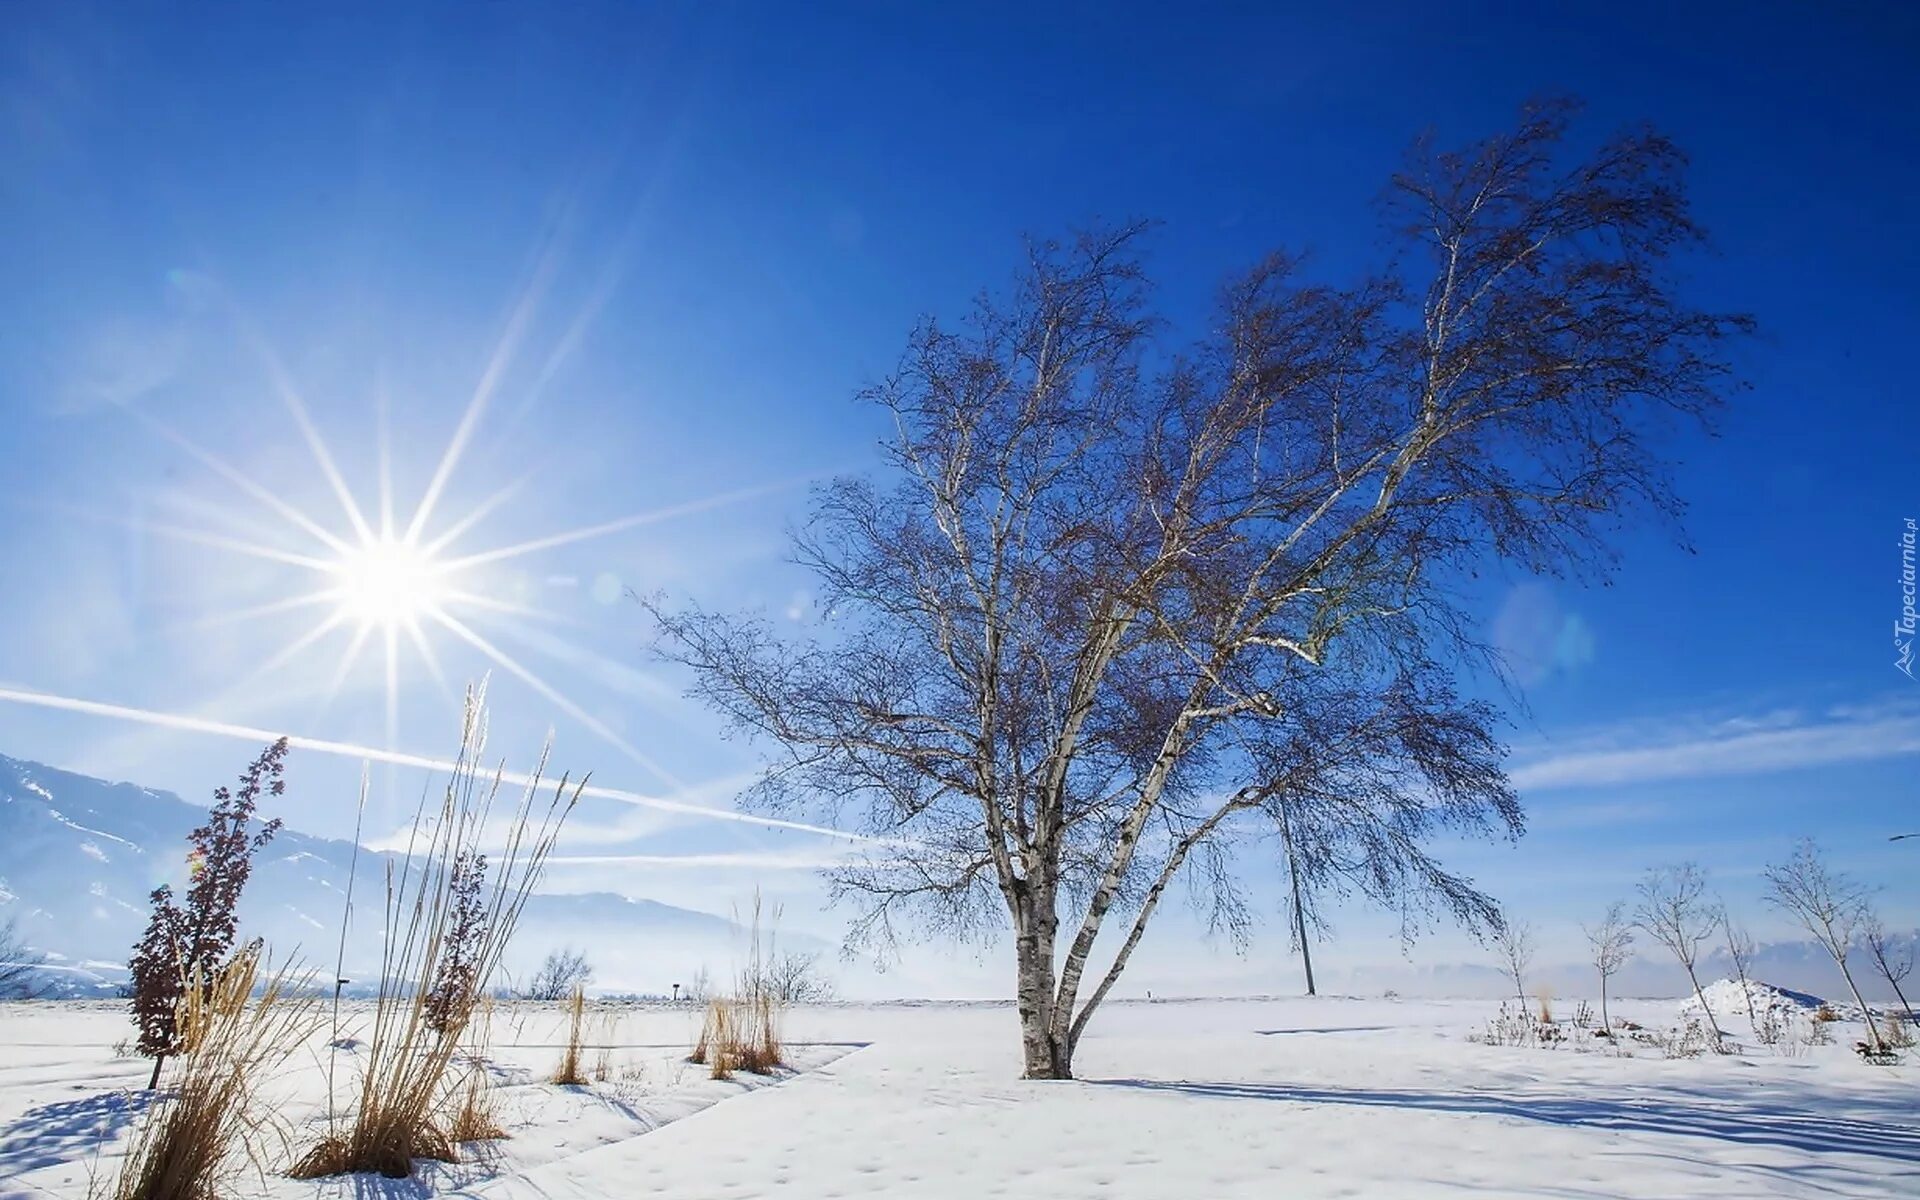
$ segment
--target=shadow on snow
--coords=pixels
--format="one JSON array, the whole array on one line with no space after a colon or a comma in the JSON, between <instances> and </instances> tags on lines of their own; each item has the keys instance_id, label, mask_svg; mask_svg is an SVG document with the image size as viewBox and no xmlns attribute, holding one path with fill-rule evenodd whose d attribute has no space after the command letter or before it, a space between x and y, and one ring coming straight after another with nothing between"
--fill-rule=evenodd
<instances>
[{"instance_id":1,"label":"shadow on snow","mask_svg":"<svg viewBox=\"0 0 1920 1200\"><path fill-rule=\"evenodd\" d=\"M113 1140L152 1099L152 1092L115 1092L100 1093L89 1097L37 1106L0 1131L0 1177L12 1176L47 1167L73 1162Z\"/></svg>"},{"instance_id":2,"label":"shadow on snow","mask_svg":"<svg viewBox=\"0 0 1920 1200\"><path fill-rule=\"evenodd\" d=\"M1745 1145L1774 1146L1822 1154L1846 1153L1908 1163L1920 1163L1920 1126L1832 1117L1811 1108L1797 1109L1747 1103L1643 1099L1573 1098L1469 1091L1457 1092L1374 1089L1341 1089L1280 1084L1113 1079L1088 1082L1101 1085L1224 1099L1348 1105L1501 1116L1564 1126L1698 1137Z\"/></svg>"}]
</instances>

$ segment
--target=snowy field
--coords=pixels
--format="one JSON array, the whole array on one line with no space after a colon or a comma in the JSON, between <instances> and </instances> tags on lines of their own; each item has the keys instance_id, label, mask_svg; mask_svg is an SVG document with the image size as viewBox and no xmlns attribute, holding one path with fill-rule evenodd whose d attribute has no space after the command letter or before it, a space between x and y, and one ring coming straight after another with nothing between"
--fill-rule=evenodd
<instances>
[{"instance_id":1,"label":"snowy field","mask_svg":"<svg viewBox=\"0 0 1920 1200\"><path fill-rule=\"evenodd\" d=\"M1097 1016L1080 1051L1077 1082L1020 1082L1012 1010L962 1005L829 1006L792 1011L786 1024L797 1072L776 1080L713 1081L682 1060L699 1021L689 1009L621 1008L603 1012L595 1040L610 1044L604 1082L568 1089L537 1082L555 1065L562 1021L550 1011L506 1008L494 1019L494 1058L508 1140L472 1145L463 1164L430 1167L410 1182L370 1178L314 1183L248 1175L239 1193L372 1200L444 1194L522 1200L623 1196L716 1197L1289 1197L1920 1197L1920 1056L1909 1050L1898 1067L1867 1066L1850 1050L1863 1026L1836 1022L1831 1044L1760 1046L1744 1017L1725 1021L1741 1052L1676 1059L1640 1043L1627 1058L1574 1028L1558 1049L1484 1044L1492 1002L1324 999L1111 1004ZM78 1200L112 1171L149 1064L115 1054L130 1025L117 1005L40 1003L0 1006L0 1195ZM295 1147L310 1140L325 1116L324 1055L314 1053L275 1085ZM1621 1001L1612 1012L1657 1032L1680 1020L1677 1002ZM351 1054L337 1063L339 1095L351 1093Z\"/></svg>"}]
</instances>

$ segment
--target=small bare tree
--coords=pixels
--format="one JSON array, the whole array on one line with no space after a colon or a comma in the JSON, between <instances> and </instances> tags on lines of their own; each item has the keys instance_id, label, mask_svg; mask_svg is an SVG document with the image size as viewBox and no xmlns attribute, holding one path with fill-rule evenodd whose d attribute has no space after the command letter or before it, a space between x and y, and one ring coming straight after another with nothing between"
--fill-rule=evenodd
<instances>
[{"instance_id":1,"label":"small bare tree","mask_svg":"<svg viewBox=\"0 0 1920 1200\"><path fill-rule=\"evenodd\" d=\"M1621 968L1630 956L1633 939L1632 926L1626 916L1624 903L1617 901L1609 906L1602 921L1595 927L1584 927L1600 982L1601 1027L1612 1037L1608 1008L1609 980Z\"/></svg>"},{"instance_id":2,"label":"small bare tree","mask_svg":"<svg viewBox=\"0 0 1920 1200\"><path fill-rule=\"evenodd\" d=\"M818 1003L833 999L834 988L820 968L820 955L789 950L769 953L742 990L745 995L765 995L781 1005Z\"/></svg>"},{"instance_id":3,"label":"small bare tree","mask_svg":"<svg viewBox=\"0 0 1920 1200\"><path fill-rule=\"evenodd\" d=\"M1793 917L1834 960L1865 1019L1870 1047L1875 1054L1885 1053L1880 1033L1852 976L1847 959L1868 909L1867 891L1851 877L1828 866L1812 839L1801 839L1786 862L1768 865L1763 872L1771 902Z\"/></svg>"},{"instance_id":4,"label":"small bare tree","mask_svg":"<svg viewBox=\"0 0 1920 1200\"><path fill-rule=\"evenodd\" d=\"M1638 886L1640 900L1635 911L1635 924L1674 955L1681 964L1717 1040L1721 1032L1695 971L1701 948L1719 927L1715 910L1705 901L1706 877L1699 865L1690 862L1649 870Z\"/></svg>"},{"instance_id":5,"label":"small bare tree","mask_svg":"<svg viewBox=\"0 0 1920 1200\"><path fill-rule=\"evenodd\" d=\"M1503 970L1514 984L1523 1015L1529 1010L1524 981L1525 973L1530 969L1536 950L1532 928L1527 922L1507 919L1495 930L1495 943Z\"/></svg>"},{"instance_id":6,"label":"small bare tree","mask_svg":"<svg viewBox=\"0 0 1920 1200\"><path fill-rule=\"evenodd\" d=\"M548 1002L563 1000L571 996L576 988L583 988L593 980L594 972L584 953L569 947L564 947L550 951L528 983L523 993L523 999Z\"/></svg>"},{"instance_id":7,"label":"small bare tree","mask_svg":"<svg viewBox=\"0 0 1920 1200\"><path fill-rule=\"evenodd\" d=\"M1735 920L1723 898L1716 904L1716 916L1725 941L1727 952L1741 988L1742 1002L1748 1016L1752 1019L1752 988L1750 967L1756 952L1755 942L1744 926Z\"/></svg>"},{"instance_id":8,"label":"small bare tree","mask_svg":"<svg viewBox=\"0 0 1920 1200\"><path fill-rule=\"evenodd\" d=\"M1421 144L1388 189L1389 266L1344 288L1307 279L1280 253L1229 282L1198 346L1170 346L1150 309L1136 226L1035 246L1011 293L984 299L959 327L928 321L914 332L898 368L865 393L888 421L888 480L839 479L820 490L797 552L818 579L832 636L796 645L763 621L649 602L665 654L692 669L696 693L777 751L748 802L853 814L880 843L836 873L837 892L865 904L853 936L886 945L902 918L940 933L981 934L1010 925L1026 1075L1067 1079L1078 1039L1123 972L1171 883L1182 876L1214 923L1238 932L1247 912L1232 870L1234 848L1272 829L1272 805L1284 804L1298 846L1311 808L1353 881L1415 918L1432 909L1483 927L1498 916L1492 902L1422 849L1438 833L1517 836L1522 809L1504 774L1497 711L1456 694L1457 674L1488 658L1448 582L1497 559L1532 569L1604 572L1623 516L1679 513L1661 447L1672 417L1705 418L1731 386L1720 345L1747 322L1692 306L1675 286L1669 263L1702 237L1687 211L1680 152L1667 138L1636 128L1577 158L1564 147L1569 107L1531 107L1515 129L1456 153Z\"/></svg>"},{"instance_id":9,"label":"small bare tree","mask_svg":"<svg viewBox=\"0 0 1920 1200\"><path fill-rule=\"evenodd\" d=\"M1901 983L1912 971L1914 964L1914 949L1911 937L1904 945L1897 945L1889 936L1878 915L1869 911L1861 926L1861 941L1873 961L1901 1004L1909 1023L1916 1022L1915 1014L1901 987Z\"/></svg>"},{"instance_id":10,"label":"small bare tree","mask_svg":"<svg viewBox=\"0 0 1920 1200\"><path fill-rule=\"evenodd\" d=\"M0 925L0 1000L13 999L31 999L40 994L40 979L44 958L30 949L19 935L16 919L10 918Z\"/></svg>"}]
</instances>

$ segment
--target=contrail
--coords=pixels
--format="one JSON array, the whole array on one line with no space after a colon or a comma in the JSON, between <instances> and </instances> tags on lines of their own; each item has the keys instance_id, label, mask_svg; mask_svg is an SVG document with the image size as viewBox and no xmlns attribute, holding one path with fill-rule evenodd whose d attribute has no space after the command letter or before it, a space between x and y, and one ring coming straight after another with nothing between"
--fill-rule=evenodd
<instances>
[{"instance_id":1,"label":"contrail","mask_svg":"<svg viewBox=\"0 0 1920 1200\"><path fill-rule=\"evenodd\" d=\"M0 686L0 700L27 705L255 742L270 742L284 735L270 730L202 718ZM581 794L663 811L824 836L860 843L894 845L896 840L789 820L705 806L590 784ZM449 760L297 735L285 735L291 747L334 756L449 772L457 766ZM535 783L532 777L520 772L503 772L500 777L504 783L525 787Z\"/></svg>"}]
</instances>

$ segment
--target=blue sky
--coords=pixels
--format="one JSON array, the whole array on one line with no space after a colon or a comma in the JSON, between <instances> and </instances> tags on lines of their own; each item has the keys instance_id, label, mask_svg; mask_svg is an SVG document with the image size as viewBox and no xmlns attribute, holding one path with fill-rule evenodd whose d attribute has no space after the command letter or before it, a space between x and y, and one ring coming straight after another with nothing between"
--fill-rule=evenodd
<instances>
[{"instance_id":1,"label":"blue sky","mask_svg":"<svg viewBox=\"0 0 1920 1200\"><path fill-rule=\"evenodd\" d=\"M466 628L541 684L494 664L495 749L522 761L551 723L560 762L617 789L725 806L753 762L651 662L627 586L810 620L806 580L782 559L810 479L870 466L881 427L849 397L891 361L917 313L951 312L1010 272L1022 232L1055 233L1095 217L1159 218L1150 253L1162 312L1191 329L1220 277L1279 245L1312 250L1314 269L1338 279L1379 258L1370 203L1415 133L1461 142L1503 125L1527 95L1564 91L1587 100L1586 136L1650 118L1692 154L1694 197L1717 250L1687 266L1693 295L1761 320L1739 363L1753 386L1726 413L1721 437L1680 444L1691 553L1659 528L1632 533L1611 587L1499 577L1482 616L1519 663L1514 762L1534 823L1522 846L1462 850L1481 881L1550 929L1571 929L1653 862L1698 857L1763 928L1752 873L1805 831L1881 886L1890 916L1912 923L1917 843L1884 838L1919 821L1920 689L1892 666L1901 525L1919 514L1911 374L1895 353L1916 328L1916 109L1902 71L1920 45L1910 14L1791 5L1377 7L1339 19L1279 7L981 6L469 6L282 8L18 4L0 19L0 523L0 687L432 755L448 750L455 720L416 652L402 643L392 729L378 637L350 661L348 625L277 661L327 606L210 622L311 586L308 569L182 538L180 529L306 555L321 545L192 448L342 537L352 528L281 390L296 392L348 491L377 524L384 422L398 524L405 526L478 392L483 401L425 524L441 532L521 478L456 544L469 554L652 513L657 518L478 565L475 589L545 616L472 610ZM599 800L584 811L554 879L723 910L758 881L810 929L835 929L807 867L832 841ZM201 796L245 759L246 745L201 732L3 702L0 751ZM356 764L310 754L297 759L289 819L319 834L349 832ZM1382 920L1357 913L1339 919L1353 962L1400 953ZM417 773L377 770L374 824L393 824L421 786ZM489 668L481 648L441 630L432 645L455 683ZM1258 984L1292 979L1271 930L1241 976ZM1444 937L1424 954L1474 953Z\"/></svg>"}]
</instances>

